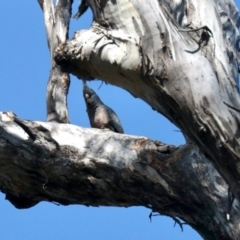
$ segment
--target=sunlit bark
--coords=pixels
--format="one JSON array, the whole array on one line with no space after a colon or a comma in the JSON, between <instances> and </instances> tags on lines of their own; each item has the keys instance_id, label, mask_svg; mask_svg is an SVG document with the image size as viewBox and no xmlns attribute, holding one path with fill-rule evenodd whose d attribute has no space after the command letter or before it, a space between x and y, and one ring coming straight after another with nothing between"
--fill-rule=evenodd
<instances>
[{"instance_id":1,"label":"sunlit bark","mask_svg":"<svg viewBox=\"0 0 240 240\"><path fill-rule=\"evenodd\" d=\"M96 206L144 206L155 212L169 216L181 225L182 220L193 227L204 239L240 239L239 207L240 187L239 141L240 105L238 88L239 13L232 0L173 0L169 1L147 0L83 0L75 17L80 17L89 6L92 10L94 18L91 28L77 32L72 40L67 40L72 1L57 1L55 5L49 0L38 0L44 13L49 47L53 63L52 74L58 78L50 77L47 94L48 120L52 123L34 122L22 120L10 113L0 113L0 189L6 194L6 198L17 208L29 208L41 201L52 201L62 204L82 204ZM180 128L188 140L185 146L171 146L145 138L114 133L107 130L87 129L67 124L61 124L52 122L69 122L68 117L66 99L69 83L68 73L72 73L81 79L90 80L97 78L118 86L130 92L133 96L143 99L155 110L163 114ZM60 75L54 73L54 69L58 70Z\"/></svg>"},{"instance_id":2,"label":"sunlit bark","mask_svg":"<svg viewBox=\"0 0 240 240\"><path fill-rule=\"evenodd\" d=\"M32 122L19 119L9 113L2 113L0 125L1 136L0 147L0 182L1 190L6 193L6 197L16 208L29 208L41 201L47 201L56 202L64 205L73 204L81 204L95 206L117 206L121 207L144 206L155 212L170 216L180 224L184 220L200 233L205 239L216 239L220 236L227 238L237 237L240 220L238 205L238 201L234 201L233 205L229 206L228 195L228 186L212 165L193 144L178 147L165 144L141 137L118 134L108 130L87 129L67 124Z\"/></svg>"},{"instance_id":3,"label":"sunlit bark","mask_svg":"<svg viewBox=\"0 0 240 240\"><path fill-rule=\"evenodd\" d=\"M240 198L240 175L239 158L240 154L239 137L239 112L233 109L240 109L240 103L237 83L238 73L238 35L239 13L232 1L194 0L188 1L166 1L148 0L140 1L136 0L128 1L87 1L94 14L94 21L90 29L77 32L73 39L59 46L55 53L55 60L68 71L83 79L91 79L98 78L123 88L142 99L177 125L189 139L195 143L201 150L214 164L217 169L226 180L235 196Z\"/></svg>"},{"instance_id":4,"label":"sunlit bark","mask_svg":"<svg viewBox=\"0 0 240 240\"><path fill-rule=\"evenodd\" d=\"M64 42L68 39L68 35L69 25L71 14L71 8L73 0L58 0L55 6L52 0L38 0L39 3L44 15L45 24L47 36L47 40L50 53L51 61L51 69L47 87L46 101L47 103L47 121L51 121L63 123L69 123L68 111L67 106L67 96L70 83L70 78L69 74L64 71L60 66L56 64L53 58L53 54L56 48L59 44Z\"/></svg>"}]
</instances>

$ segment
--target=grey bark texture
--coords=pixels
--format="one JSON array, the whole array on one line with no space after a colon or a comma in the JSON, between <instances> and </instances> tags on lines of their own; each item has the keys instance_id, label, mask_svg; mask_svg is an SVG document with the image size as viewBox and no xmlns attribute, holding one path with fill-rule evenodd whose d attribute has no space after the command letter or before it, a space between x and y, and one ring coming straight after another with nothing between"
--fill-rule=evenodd
<instances>
[{"instance_id":1,"label":"grey bark texture","mask_svg":"<svg viewBox=\"0 0 240 240\"><path fill-rule=\"evenodd\" d=\"M134 96L142 99L154 109L164 115L179 127L189 140L185 146L171 146L145 138L120 134L104 129L86 129L68 124L60 124L55 122L68 122L66 100L67 91L58 91L60 98L47 98L49 123L25 121L10 113L0 113L0 190L6 193L6 197L16 208L29 208L41 201L51 201L66 205L71 204L81 204L95 206L117 206L121 207L144 206L157 213L169 216L181 225L185 222L190 225L205 239L240 239L240 167L239 163L240 149L239 114L240 106L238 84L238 63L240 14L232 0L174 0L170 1L146 0L83 0L76 17L80 17L89 6L94 16L92 25L89 29L76 32L72 40L66 41L67 37L55 43L58 35L47 32L49 47L56 66L64 74L71 73L84 80L100 79L129 91ZM50 1L38 1L44 12L45 24L58 11L63 18L54 18L56 22L66 19L64 26L68 26L71 2L58 0L56 6ZM65 111L57 111L55 106L59 107ZM62 29L56 27L55 34ZM52 118L50 108L55 112Z\"/></svg>"},{"instance_id":2,"label":"grey bark texture","mask_svg":"<svg viewBox=\"0 0 240 240\"><path fill-rule=\"evenodd\" d=\"M70 78L69 74L64 71L60 66L56 64L53 58L54 51L59 44L65 42L68 38L68 33L71 14L71 9L73 0L58 0L55 6L52 0L38 0L39 3L44 15L45 24L47 36L48 47L50 52L51 62L51 69L47 87L47 121L52 121L62 123L69 123L68 111L67 106L67 96L70 83Z\"/></svg>"},{"instance_id":3,"label":"grey bark texture","mask_svg":"<svg viewBox=\"0 0 240 240\"><path fill-rule=\"evenodd\" d=\"M208 158L212 161L219 172L229 184L232 193L239 199L240 195L239 138L239 112L232 109L240 109L238 86L238 73L239 13L233 1L209 1L205 0L200 2L196 0L186 1L167 1L147 0L139 1L135 0L129 1L121 1L87 1L94 14L94 20L90 29L77 32L73 39L59 46L55 53L55 60L68 71L83 79L89 79L98 78L123 88L142 99L177 125L189 139L195 143Z\"/></svg>"},{"instance_id":4,"label":"grey bark texture","mask_svg":"<svg viewBox=\"0 0 240 240\"><path fill-rule=\"evenodd\" d=\"M176 147L142 137L138 137L115 133L106 129L85 129L74 125L53 123L33 122L20 119L10 113L0 113L0 130L1 134L0 143L0 186L6 197L16 208L29 208L41 201L47 201L59 203L64 205L75 204L83 204L89 206L117 206L121 207L142 206L149 208L152 212L170 216L182 226L182 220L193 227L206 239L238 239L240 219L239 208L239 203L236 199L229 209L229 201L228 186L213 166L204 156L194 144Z\"/></svg>"}]
</instances>

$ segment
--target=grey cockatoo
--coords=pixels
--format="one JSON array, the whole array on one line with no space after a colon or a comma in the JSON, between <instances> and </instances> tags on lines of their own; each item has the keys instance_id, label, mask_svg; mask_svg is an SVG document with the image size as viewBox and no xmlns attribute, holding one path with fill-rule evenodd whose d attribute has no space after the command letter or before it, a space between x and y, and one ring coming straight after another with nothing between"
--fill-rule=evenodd
<instances>
[{"instance_id":1,"label":"grey cockatoo","mask_svg":"<svg viewBox=\"0 0 240 240\"><path fill-rule=\"evenodd\" d=\"M91 126L91 127L95 128L104 129L108 129L115 132L120 133L124 133L121 123L118 117L114 111L103 103L97 94L92 89L88 87L85 81L83 81L83 94L86 104L88 114Z\"/></svg>"}]
</instances>

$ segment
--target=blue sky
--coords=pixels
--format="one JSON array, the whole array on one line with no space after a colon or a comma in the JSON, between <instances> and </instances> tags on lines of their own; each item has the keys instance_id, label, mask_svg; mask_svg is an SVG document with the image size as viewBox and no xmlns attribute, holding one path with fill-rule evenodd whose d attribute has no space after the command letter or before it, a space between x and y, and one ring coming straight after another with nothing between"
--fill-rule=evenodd
<instances>
[{"instance_id":1,"label":"blue sky","mask_svg":"<svg viewBox=\"0 0 240 240\"><path fill-rule=\"evenodd\" d=\"M167 240L171 239L182 240L202 239L191 227L185 226L183 233L179 226L174 227L174 221L170 218L162 216L154 217L151 223L148 217L150 211L141 207L124 208L106 207L87 207L78 205L72 206L58 206L51 203L43 202L30 209L24 210L15 209L5 198L4 194L0 193L0 235L3 240L22 240L30 239L41 240L60 239L121 240L138 240L156 239ZM0 9L0 25L1 29L0 52L1 79L0 84L0 111L12 111L23 119L46 121L45 97L46 93L46 86L49 74L50 62L42 13L36 1L8 1L2 1ZM113 108L120 118L126 134L144 136L167 143L177 145L185 143L181 133L177 132L177 128L162 116L154 111L140 99L133 98L128 92L113 86L103 84L100 90L101 81L96 81L89 84L99 95L106 104ZM72 76L68 102L71 123L80 126L89 127L89 121L85 109L85 105L82 95L82 82ZM70 39L76 30L88 28L92 18L89 10L79 21L72 20L70 31ZM73 7L74 14L77 10L78 0ZM240 0L236 2L240 7Z\"/></svg>"}]
</instances>

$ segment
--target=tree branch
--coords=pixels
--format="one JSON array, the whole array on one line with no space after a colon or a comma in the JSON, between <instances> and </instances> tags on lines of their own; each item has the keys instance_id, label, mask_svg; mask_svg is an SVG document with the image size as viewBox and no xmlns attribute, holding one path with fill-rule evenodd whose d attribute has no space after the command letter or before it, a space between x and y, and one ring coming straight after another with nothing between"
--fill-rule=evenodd
<instances>
[{"instance_id":1,"label":"tree branch","mask_svg":"<svg viewBox=\"0 0 240 240\"><path fill-rule=\"evenodd\" d=\"M197 147L191 144L179 147L168 145L142 137L138 137L114 133L108 130L87 129L67 124L33 122L20 119L10 113L0 113L0 190L6 194L6 198L17 208L29 208L41 201L47 201L59 203L64 205L73 204L83 204L89 206L117 206L121 207L142 206L149 208L154 212L173 217L182 219L193 227L206 239L215 239L219 236L223 236L223 240L231 237L240 221L237 200L233 201L232 211L228 213L228 186L211 164L200 152ZM226 217L227 213L231 217L228 221Z\"/></svg>"},{"instance_id":2,"label":"tree branch","mask_svg":"<svg viewBox=\"0 0 240 240\"><path fill-rule=\"evenodd\" d=\"M72 0L58 0L56 6L54 5L53 0L38 0L41 8L43 10L46 30L47 34L48 45L50 52L52 64L50 76L48 81L47 92L47 121L54 121L58 122L69 123L67 104L67 96L70 83L70 78L69 74L63 71L61 67L56 64L53 58L53 54L57 46L61 43L65 42L68 38L68 32L71 13Z\"/></svg>"},{"instance_id":3,"label":"tree branch","mask_svg":"<svg viewBox=\"0 0 240 240\"><path fill-rule=\"evenodd\" d=\"M191 0L191 9L185 0L180 3L172 4L167 1L147 0L141 1L134 0L122 4L118 3L105 5L103 1L87 1L94 14L94 21L90 29L77 32L72 40L62 44L56 49L55 56L56 62L68 71L83 79L91 79L98 78L125 89L133 95L142 99L153 108L164 115L179 127L186 136L197 145L206 156L212 161L219 172L229 184L231 190L237 198L240 198L240 167L239 169L240 147L239 130L240 118L239 114L230 110L223 102L228 103L236 109L240 109L240 101L237 84L238 74L238 50L236 45L238 37L239 13L232 0L228 0L227 6L220 1L208 0L201 1ZM207 37L206 28L213 35ZM188 31L179 31L184 28ZM124 18L120 17L124 12ZM193 32L192 29L199 29ZM126 13L125 9L130 9Z\"/></svg>"},{"instance_id":4,"label":"tree branch","mask_svg":"<svg viewBox=\"0 0 240 240\"><path fill-rule=\"evenodd\" d=\"M239 129L240 117L236 109L240 109L240 102L237 83L238 75L238 30L240 19L238 11L232 0L201 0L179 1L137 0L125 1L85 0L79 5L78 17L89 7L93 10L94 21L90 29L77 32L72 40L68 42L68 30L71 13L72 0L58 0L55 5L52 0L38 0L44 16L52 65L47 95L48 123L22 120L11 113L0 113L0 190L6 194L6 198L17 208L29 208L42 201L47 201L65 205L74 204L82 204L88 206L117 206L122 207L143 206L151 210L150 217L156 214L160 214L172 217L181 227L185 222L193 227L204 239L239 239L240 214L239 210L240 188L240 170L239 166L240 134ZM168 145L142 137L131 136L98 129L86 129L68 124L58 124L57 122L69 123L66 98L70 81L68 72L87 80L98 78L123 88L145 101L154 109L163 114L179 127L190 140L185 146L176 146Z\"/></svg>"}]
</instances>

